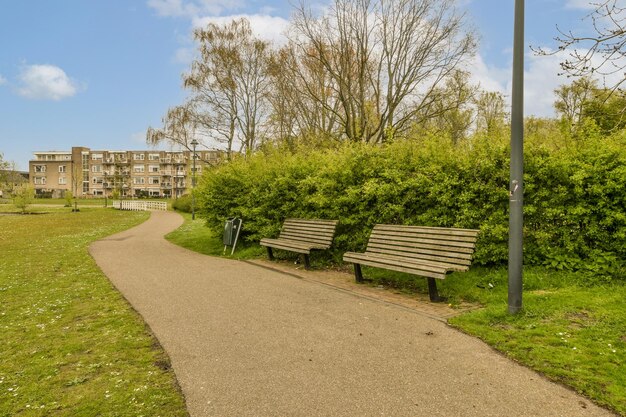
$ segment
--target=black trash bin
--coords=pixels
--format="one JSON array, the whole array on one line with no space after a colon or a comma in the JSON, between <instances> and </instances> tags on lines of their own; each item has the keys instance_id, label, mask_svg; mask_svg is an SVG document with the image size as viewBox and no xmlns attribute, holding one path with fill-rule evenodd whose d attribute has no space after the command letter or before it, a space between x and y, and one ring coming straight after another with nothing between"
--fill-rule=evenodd
<instances>
[{"instance_id":1,"label":"black trash bin","mask_svg":"<svg viewBox=\"0 0 626 417\"><path fill-rule=\"evenodd\" d=\"M239 218L228 218L225 223L223 236L224 252L227 246L232 246L233 248L231 254L234 253L235 248L238 237L241 227L242 220Z\"/></svg>"}]
</instances>

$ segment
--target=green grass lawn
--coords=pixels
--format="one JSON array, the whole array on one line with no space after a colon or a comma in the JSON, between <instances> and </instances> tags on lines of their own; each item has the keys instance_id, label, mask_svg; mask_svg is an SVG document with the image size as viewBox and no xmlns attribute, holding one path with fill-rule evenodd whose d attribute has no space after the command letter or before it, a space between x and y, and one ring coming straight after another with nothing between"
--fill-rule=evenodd
<instances>
[{"instance_id":1,"label":"green grass lawn","mask_svg":"<svg viewBox=\"0 0 626 417\"><path fill-rule=\"evenodd\" d=\"M613 409L622 415L626 415L626 302L626 287L623 283L584 285L589 278L582 274L554 271L538 268L527 268L524 272L523 310L516 316L507 313L507 271L475 268L472 272L451 277L455 282L449 285L449 293L459 298L468 293L468 298L481 303L485 308L451 319L450 323L467 333L478 337L513 359L542 373L552 380L568 385L597 403Z\"/></svg>"},{"instance_id":2,"label":"green grass lawn","mask_svg":"<svg viewBox=\"0 0 626 417\"><path fill-rule=\"evenodd\" d=\"M185 403L169 365L169 360L141 318L112 286L87 252L88 245L95 240L138 224L149 216L144 212L126 212L85 207L77 214L65 209L47 208L44 215L0 215L0 416L186 416Z\"/></svg>"},{"instance_id":3,"label":"green grass lawn","mask_svg":"<svg viewBox=\"0 0 626 417\"><path fill-rule=\"evenodd\" d=\"M185 223L178 229L166 235L166 239L179 246L204 254L215 256L222 256L237 259L249 259L258 257L266 253L264 248L256 244L250 244L243 241L243 239L239 239L233 255L231 256L232 247L228 247L224 253L224 246L222 242L222 236L214 236L205 225L205 220L197 217L192 222L190 213L179 213L184 217Z\"/></svg>"},{"instance_id":4,"label":"green grass lawn","mask_svg":"<svg viewBox=\"0 0 626 417\"><path fill-rule=\"evenodd\" d=\"M593 400L626 416L626 302L626 286L622 283L608 284L584 274L550 270L543 268L526 268L524 272L524 306L520 315L509 315L507 306L508 278L506 268L490 268L472 267L469 272L452 274L438 283L440 294L447 297L453 306L462 301L477 303L485 307L451 319L450 324L467 333L479 338L513 359L544 374L549 378L569 386ZM222 256L221 236L213 236L200 218L192 222L189 215L184 215L186 220L182 227L166 236L171 242L201 253ZM388 287L408 293L428 293L426 280L411 275L364 267L363 271L369 285ZM257 244L239 245L234 257L244 259L264 256L265 250ZM317 259L317 266L326 262Z\"/></svg>"}]
</instances>

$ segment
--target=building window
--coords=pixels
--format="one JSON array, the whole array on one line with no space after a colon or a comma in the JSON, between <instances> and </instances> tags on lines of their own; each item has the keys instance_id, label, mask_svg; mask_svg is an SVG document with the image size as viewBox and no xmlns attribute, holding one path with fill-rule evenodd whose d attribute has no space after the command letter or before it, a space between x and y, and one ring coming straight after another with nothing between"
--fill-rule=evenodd
<instances>
[{"instance_id":1,"label":"building window","mask_svg":"<svg viewBox=\"0 0 626 417\"><path fill-rule=\"evenodd\" d=\"M46 165L35 165L34 168L34 172L39 173L45 173L46 171Z\"/></svg>"},{"instance_id":2,"label":"building window","mask_svg":"<svg viewBox=\"0 0 626 417\"><path fill-rule=\"evenodd\" d=\"M83 193L85 193L85 194L89 192L89 183L88 181L84 181L83 184Z\"/></svg>"},{"instance_id":3,"label":"building window","mask_svg":"<svg viewBox=\"0 0 626 417\"><path fill-rule=\"evenodd\" d=\"M58 180L58 184L61 185L65 185L67 184L67 180L66 177L59 177Z\"/></svg>"},{"instance_id":4,"label":"building window","mask_svg":"<svg viewBox=\"0 0 626 417\"><path fill-rule=\"evenodd\" d=\"M134 177L133 180L133 184L139 185L140 184L145 184L145 178L143 177Z\"/></svg>"},{"instance_id":5,"label":"building window","mask_svg":"<svg viewBox=\"0 0 626 417\"><path fill-rule=\"evenodd\" d=\"M46 183L46 177L34 177L34 184L37 185L45 185Z\"/></svg>"},{"instance_id":6,"label":"building window","mask_svg":"<svg viewBox=\"0 0 626 417\"><path fill-rule=\"evenodd\" d=\"M95 184L102 184L103 182L103 178L101 177L93 177L92 179L92 183Z\"/></svg>"},{"instance_id":7,"label":"building window","mask_svg":"<svg viewBox=\"0 0 626 417\"><path fill-rule=\"evenodd\" d=\"M149 172L152 173L158 173L159 171L159 166L157 165L150 165L149 168Z\"/></svg>"},{"instance_id":8,"label":"building window","mask_svg":"<svg viewBox=\"0 0 626 417\"><path fill-rule=\"evenodd\" d=\"M101 196L103 195L103 191L101 190L93 190L93 195L97 196Z\"/></svg>"},{"instance_id":9,"label":"building window","mask_svg":"<svg viewBox=\"0 0 626 417\"><path fill-rule=\"evenodd\" d=\"M92 172L95 173L100 173L102 170L102 166L100 165L93 165L92 168Z\"/></svg>"},{"instance_id":10,"label":"building window","mask_svg":"<svg viewBox=\"0 0 626 417\"><path fill-rule=\"evenodd\" d=\"M160 156L159 154L149 154L148 157L149 160L154 161L158 161Z\"/></svg>"},{"instance_id":11,"label":"building window","mask_svg":"<svg viewBox=\"0 0 626 417\"><path fill-rule=\"evenodd\" d=\"M144 160L145 156L144 154L136 153L133 154L133 159L136 160Z\"/></svg>"},{"instance_id":12,"label":"building window","mask_svg":"<svg viewBox=\"0 0 626 417\"><path fill-rule=\"evenodd\" d=\"M60 165L59 168L58 172L61 173L66 173L66 165Z\"/></svg>"},{"instance_id":13,"label":"building window","mask_svg":"<svg viewBox=\"0 0 626 417\"><path fill-rule=\"evenodd\" d=\"M100 161L103 160L103 154L99 153L94 153L90 156L92 156L92 160L96 161Z\"/></svg>"},{"instance_id":14,"label":"building window","mask_svg":"<svg viewBox=\"0 0 626 417\"><path fill-rule=\"evenodd\" d=\"M143 173L145 170L145 166L143 165L135 165L133 168L133 172L138 173Z\"/></svg>"},{"instance_id":15,"label":"building window","mask_svg":"<svg viewBox=\"0 0 626 417\"><path fill-rule=\"evenodd\" d=\"M154 184L158 185L159 183L159 177L150 177L149 182L149 184Z\"/></svg>"}]
</instances>

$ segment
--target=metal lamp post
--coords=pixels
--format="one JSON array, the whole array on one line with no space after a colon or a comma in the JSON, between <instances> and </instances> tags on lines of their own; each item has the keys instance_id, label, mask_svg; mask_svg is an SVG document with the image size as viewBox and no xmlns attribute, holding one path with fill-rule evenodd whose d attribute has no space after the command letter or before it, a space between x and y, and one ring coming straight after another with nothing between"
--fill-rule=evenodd
<instances>
[{"instance_id":1,"label":"metal lamp post","mask_svg":"<svg viewBox=\"0 0 626 417\"><path fill-rule=\"evenodd\" d=\"M108 176L106 172L105 171L104 178L103 186L104 200L104 207L107 208L107 196L108 180Z\"/></svg>"},{"instance_id":2,"label":"metal lamp post","mask_svg":"<svg viewBox=\"0 0 626 417\"><path fill-rule=\"evenodd\" d=\"M195 195L194 190L195 192L196 172L196 147L198 144L197 140L194 138L191 143L193 151L193 157L192 180L192 202L191 206L192 212L192 220L195 220Z\"/></svg>"},{"instance_id":3,"label":"metal lamp post","mask_svg":"<svg viewBox=\"0 0 626 417\"><path fill-rule=\"evenodd\" d=\"M511 152L510 175L510 202L509 235L508 290L508 311L512 314L518 313L522 307L522 277L523 255L523 123L524 63L524 0L515 0L515 7L513 61L512 94L511 123Z\"/></svg>"}]
</instances>

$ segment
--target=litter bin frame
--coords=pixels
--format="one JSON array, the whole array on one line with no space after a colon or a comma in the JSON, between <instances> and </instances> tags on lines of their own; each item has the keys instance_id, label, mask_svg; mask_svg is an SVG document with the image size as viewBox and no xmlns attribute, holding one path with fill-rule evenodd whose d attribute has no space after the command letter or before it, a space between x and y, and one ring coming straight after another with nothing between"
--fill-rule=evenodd
<instances>
[{"instance_id":1,"label":"litter bin frame","mask_svg":"<svg viewBox=\"0 0 626 417\"><path fill-rule=\"evenodd\" d=\"M224 249L225 254L227 246L232 246L231 256L234 253L242 225L242 219L237 217L227 218L224 227L223 239Z\"/></svg>"}]
</instances>

